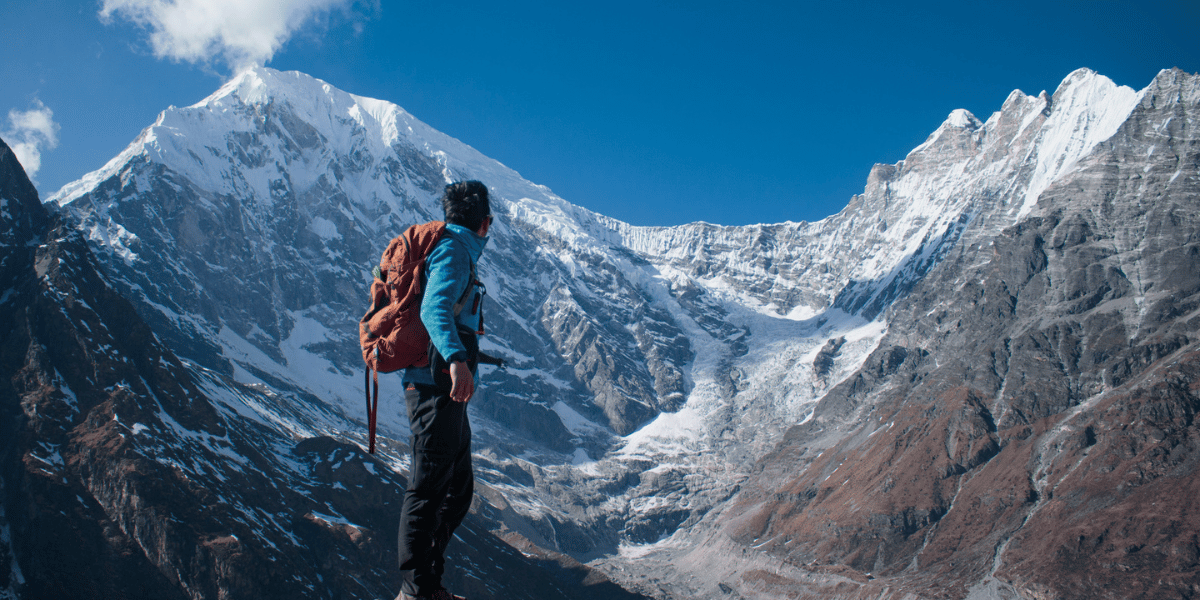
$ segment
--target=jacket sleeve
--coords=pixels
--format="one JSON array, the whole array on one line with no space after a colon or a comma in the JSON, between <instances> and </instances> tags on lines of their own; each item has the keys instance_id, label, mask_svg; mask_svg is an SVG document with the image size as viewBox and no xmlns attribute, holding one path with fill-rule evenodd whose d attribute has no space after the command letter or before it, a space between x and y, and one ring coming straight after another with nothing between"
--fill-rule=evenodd
<instances>
[{"instance_id":1,"label":"jacket sleeve","mask_svg":"<svg viewBox=\"0 0 1200 600\"><path fill-rule=\"evenodd\" d=\"M470 258L467 250L450 239L444 239L429 255L426 269L426 284L421 308L420 317L428 332L430 339L440 354L450 362L465 361L467 357L466 349L458 335L454 310L455 303L461 298L470 282Z\"/></svg>"}]
</instances>

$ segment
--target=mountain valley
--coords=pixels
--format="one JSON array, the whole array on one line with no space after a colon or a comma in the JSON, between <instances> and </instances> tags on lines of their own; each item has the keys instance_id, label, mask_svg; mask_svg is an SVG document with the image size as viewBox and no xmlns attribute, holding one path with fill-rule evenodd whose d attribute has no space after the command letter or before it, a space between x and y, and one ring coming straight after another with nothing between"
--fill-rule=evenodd
<instances>
[{"instance_id":1,"label":"mountain valley","mask_svg":"<svg viewBox=\"0 0 1200 600\"><path fill-rule=\"evenodd\" d=\"M839 213L814 223L637 227L577 207L388 102L356 96L306 75L255 67L192 107L170 108L111 162L40 203L13 159L4 163L0 315L4 316L4 512L0 514L0 597L54 597L65 583L51 551L68 546L85 565L76 596L385 598L394 580L394 530L409 456L398 378L381 378L380 450L366 455L362 365L355 330L378 253L408 225L441 217L436 199L446 181L477 178L490 187L497 220L479 271L489 291L485 350L507 359L506 369L483 368L483 387L472 402L478 499L457 547L455 581L473 597L572 598L1200 598L1198 385L1200 301L1200 77L1168 69L1139 92L1083 68L1069 75L1052 95L1015 92L986 121L959 109L900 163L872 167L864 189Z\"/></svg>"}]
</instances>

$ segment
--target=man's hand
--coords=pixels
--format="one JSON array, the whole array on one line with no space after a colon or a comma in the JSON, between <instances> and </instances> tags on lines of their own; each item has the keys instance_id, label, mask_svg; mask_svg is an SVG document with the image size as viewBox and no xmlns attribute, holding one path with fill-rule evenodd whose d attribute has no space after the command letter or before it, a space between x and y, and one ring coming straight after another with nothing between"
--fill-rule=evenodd
<instances>
[{"instance_id":1,"label":"man's hand","mask_svg":"<svg viewBox=\"0 0 1200 600\"><path fill-rule=\"evenodd\" d=\"M460 361L450 363L450 372L452 388L450 395L451 399L457 402L465 402L469 401L473 394L474 390L473 376L466 362Z\"/></svg>"}]
</instances>

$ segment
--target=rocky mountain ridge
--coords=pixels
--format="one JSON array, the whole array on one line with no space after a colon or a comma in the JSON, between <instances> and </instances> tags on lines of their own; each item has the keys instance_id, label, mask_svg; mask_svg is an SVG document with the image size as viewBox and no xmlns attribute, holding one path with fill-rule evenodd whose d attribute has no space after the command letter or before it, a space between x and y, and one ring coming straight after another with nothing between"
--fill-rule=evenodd
<instances>
[{"instance_id":1,"label":"rocky mountain ridge","mask_svg":"<svg viewBox=\"0 0 1200 600\"><path fill-rule=\"evenodd\" d=\"M1200 281L1196 279L1200 206L1200 77L1165 70L1143 91L1120 125L1037 193L1035 205L1019 202L1015 222L997 232L964 233L962 241L887 311L888 330L861 368L823 396L811 420L790 428L729 503L639 559L661 565L675 595L718 595L727 588L747 597L877 598L900 592L919 597L992 598L1185 598L1200 595L1200 518L1195 503L1200 444L1195 418L1200 402L1195 382ZM1047 104L1061 104L1061 88ZM710 573L690 580L682 574Z\"/></svg>"}]
</instances>

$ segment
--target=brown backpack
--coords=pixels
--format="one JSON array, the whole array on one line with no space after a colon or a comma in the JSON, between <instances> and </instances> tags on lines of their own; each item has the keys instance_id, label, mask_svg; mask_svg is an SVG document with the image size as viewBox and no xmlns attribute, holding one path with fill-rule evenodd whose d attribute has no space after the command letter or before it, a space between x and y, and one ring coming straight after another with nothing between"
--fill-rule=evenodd
<instances>
[{"instance_id":1,"label":"brown backpack","mask_svg":"<svg viewBox=\"0 0 1200 600\"><path fill-rule=\"evenodd\" d=\"M412 366L424 366L428 364L428 351L429 338L419 314L423 293L423 277L426 258L442 238L446 229L445 222L434 221L426 224L411 226L390 242L383 254L371 285L371 307L360 321L360 343L365 363L370 370L387 373Z\"/></svg>"},{"instance_id":2,"label":"brown backpack","mask_svg":"<svg viewBox=\"0 0 1200 600\"><path fill-rule=\"evenodd\" d=\"M428 348L429 336L420 318L425 260L445 234L445 222L435 221L419 225L411 226L389 243L374 274L370 292L372 301L371 307L360 321L360 343L366 365L365 381L369 437L369 452L374 454L376 422L378 403L378 372L387 373L410 367L421 367L429 364Z\"/></svg>"}]
</instances>

